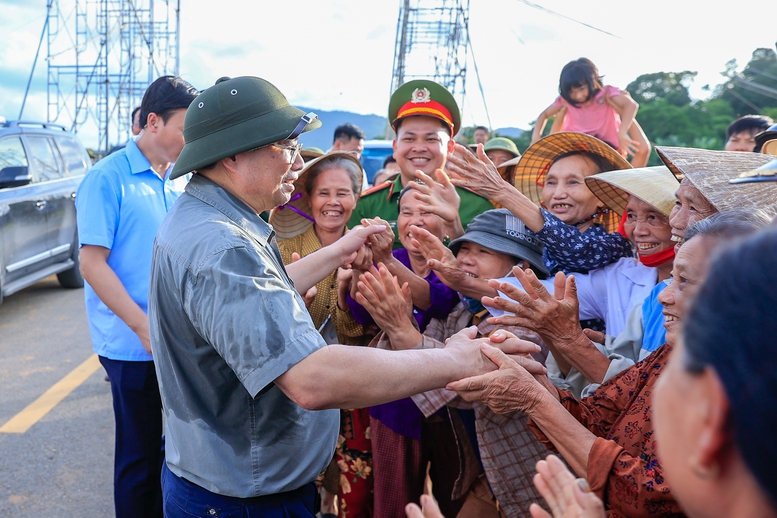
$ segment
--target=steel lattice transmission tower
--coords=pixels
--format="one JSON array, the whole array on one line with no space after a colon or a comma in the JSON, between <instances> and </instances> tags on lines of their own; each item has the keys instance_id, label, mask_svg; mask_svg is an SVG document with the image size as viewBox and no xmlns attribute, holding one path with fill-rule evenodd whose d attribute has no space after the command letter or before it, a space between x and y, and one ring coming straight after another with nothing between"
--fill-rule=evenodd
<instances>
[{"instance_id":1,"label":"steel lattice transmission tower","mask_svg":"<svg viewBox=\"0 0 777 518\"><path fill-rule=\"evenodd\" d=\"M179 24L180 0L47 0L48 121L58 123L84 134L83 141L97 139L96 149L106 151L129 137L131 111L140 104L144 91L153 80L162 75L178 75L179 63Z\"/></svg>"},{"instance_id":2,"label":"steel lattice transmission tower","mask_svg":"<svg viewBox=\"0 0 777 518\"><path fill-rule=\"evenodd\" d=\"M466 92L467 52L468 44L469 0L401 0L396 38L392 82L392 92L402 84L413 79L431 79L445 86L462 106Z\"/></svg>"}]
</instances>

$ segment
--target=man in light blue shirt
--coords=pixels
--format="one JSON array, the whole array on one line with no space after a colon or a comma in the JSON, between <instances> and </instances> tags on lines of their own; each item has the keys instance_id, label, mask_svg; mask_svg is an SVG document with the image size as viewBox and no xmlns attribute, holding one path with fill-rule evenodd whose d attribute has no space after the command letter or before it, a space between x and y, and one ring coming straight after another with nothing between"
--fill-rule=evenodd
<instances>
[{"instance_id":1,"label":"man in light blue shirt","mask_svg":"<svg viewBox=\"0 0 777 518\"><path fill-rule=\"evenodd\" d=\"M144 95L141 106L141 119L146 124L137 141L130 140L127 146L95 164L79 187L76 200L81 268L85 281L86 307L94 350L108 373L112 389L116 429L116 440L114 470L114 503L117 517L162 516L160 474L163 451L161 404L150 345L147 316L149 276L154 236L166 214L185 187L186 178L169 181L168 176L184 144L183 125L186 109L198 92L190 85L176 76L164 76L153 82Z\"/></svg>"}]
</instances>

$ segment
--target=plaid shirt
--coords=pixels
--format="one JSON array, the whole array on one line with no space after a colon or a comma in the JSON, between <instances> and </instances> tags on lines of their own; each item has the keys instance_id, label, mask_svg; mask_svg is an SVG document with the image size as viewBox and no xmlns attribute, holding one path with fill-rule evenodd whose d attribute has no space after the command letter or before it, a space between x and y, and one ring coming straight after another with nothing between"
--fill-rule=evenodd
<instances>
[{"instance_id":1,"label":"plaid shirt","mask_svg":"<svg viewBox=\"0 0 777 518\"><path fill-rule=\"evenodd\" d=\"M541 501L541 496L534 487L532 482L537 461L547 457L548 451L527 426L527 416L520 412L507 415L497 415L483 405L475 404L477 440L483 466L491 488L502 511L509 517L528 516L530 503ZM433 319L424 332L423 342L417 347L425 349L444 347L444 340L466 327L473 321L473 315L460 302L451 312L445 320ZM469 441L462 423L456 412L449 412L460 446L459 451L461 471L457 485L461 490L459 495L453 494L454 498L465 495L481 470L473 451L463 445ZM473 408L473 404L464 401L454 392L442 388L413 396L413 400L426 417L447 405L458 408ZM548 352L537 335L523 328L508 327L504 328L524 339L541 344L543 352L537 359L543 361ZM491 315L484 311L474 317L480 336L489 336L498 327L487 323L486 318ZM391 349L390 342L382 332L377 339L377 347Z\"/></svg>"}]
</instances>

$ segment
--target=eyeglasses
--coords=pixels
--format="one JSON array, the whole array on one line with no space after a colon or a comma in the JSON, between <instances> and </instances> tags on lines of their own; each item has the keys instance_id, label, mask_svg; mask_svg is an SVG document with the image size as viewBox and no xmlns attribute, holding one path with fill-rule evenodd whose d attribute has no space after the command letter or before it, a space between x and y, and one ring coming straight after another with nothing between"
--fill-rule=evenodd
<instances>
[{"instance_id":1,"label":"eyeglasses","mask_svg":"<svg viewBox=\"0 0 777 518\"><path fill-rule=\"evenodd\" d=\"M287 158L289 165L293 165L297 158L303 145L302 143L288 144L281 144L277 142L260 146L247 151L248 152L256 151L265 147L274 147L283 150Z\"/></svg>"},{"instance_id":2,"label":"eyeglasses","mask_svg":"<svg viewBox=\"0 0 777 518\"><path fill-rule=\"evenodd\" d=\"M293 165L296 160L298 156L303 145L302 143L298 143L291 145L285 145L277 143L269 144L269 146L275 147L283 150L287 156L289 165Z\"/></svg>"}]
</instances>

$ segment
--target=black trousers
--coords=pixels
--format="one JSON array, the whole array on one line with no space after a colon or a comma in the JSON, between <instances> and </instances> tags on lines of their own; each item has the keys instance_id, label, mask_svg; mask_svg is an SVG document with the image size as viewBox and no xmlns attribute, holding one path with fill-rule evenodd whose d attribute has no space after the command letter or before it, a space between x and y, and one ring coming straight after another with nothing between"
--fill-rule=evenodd
<instances>
[{"instance_id":1,"label":"black trousers","mask_svg":"<svg viewBox=\"0 0 777 518\"><path fill-rule=\"evenodd\" d=\"M162 517L161 470L164 459L164 444L161 400L153 361L127 361L113 360L100 356L100 361L110 378L116 429L114 468L114 498L116 517Z\"/></svg>"}]
</instances>

